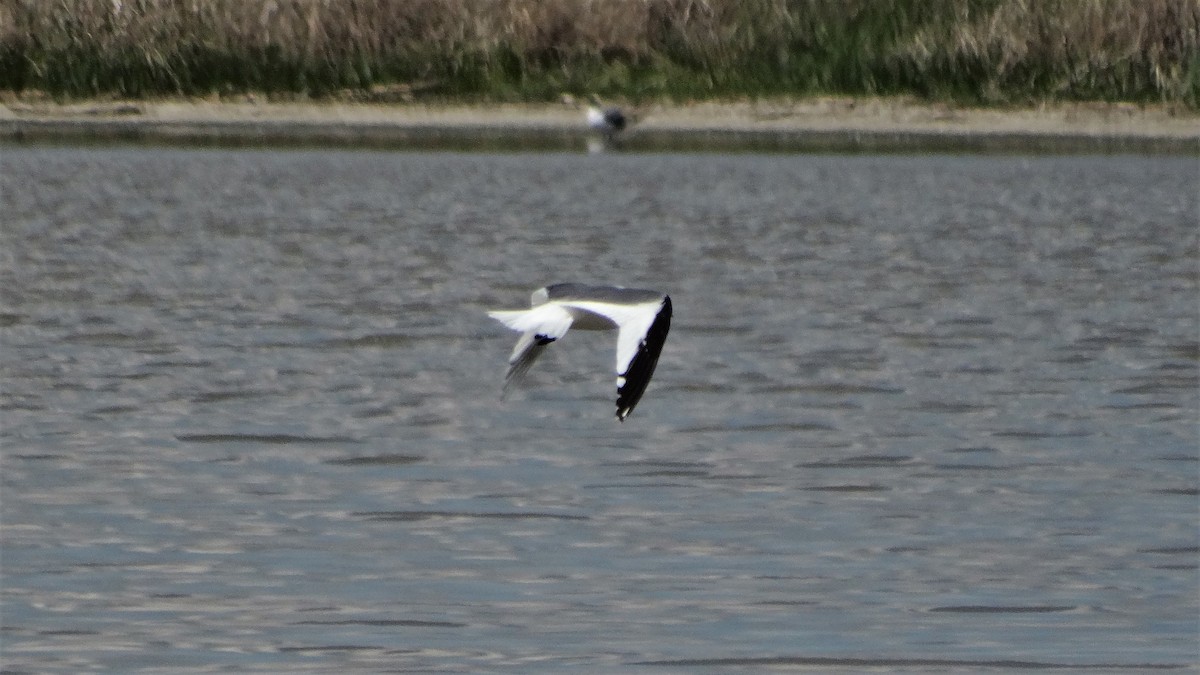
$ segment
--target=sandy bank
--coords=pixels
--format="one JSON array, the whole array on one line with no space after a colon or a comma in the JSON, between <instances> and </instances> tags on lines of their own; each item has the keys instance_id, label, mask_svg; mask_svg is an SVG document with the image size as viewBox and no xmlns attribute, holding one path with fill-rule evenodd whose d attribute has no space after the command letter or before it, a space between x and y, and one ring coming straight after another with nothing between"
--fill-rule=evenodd
<instances>
[{"instance_id":1,"label":"sandy bank","mask_svg":"<svg viewBox=\"0 0 1200 675\"><path fill-rule=\"evenodd\" d=\"M900 100L823 98L810 100L656 105L630 111L637 121L624 138L629 149L718 149L745 145L752 149L901 150L905 149L1130 151L1200 153L1200 114L1161 107L1126 104L1071 104L1009 110L962 108ZM428 145L481 141L490 146L512 142L517 149L575 145L586 134L580 111L558 104L522 104L452 106L415 104L296 103L183 101L86 103L62 105L47 102L11 100L0 106L0 141L17 142L129 141L154 142Z\"/></svg>"}]
</instances>

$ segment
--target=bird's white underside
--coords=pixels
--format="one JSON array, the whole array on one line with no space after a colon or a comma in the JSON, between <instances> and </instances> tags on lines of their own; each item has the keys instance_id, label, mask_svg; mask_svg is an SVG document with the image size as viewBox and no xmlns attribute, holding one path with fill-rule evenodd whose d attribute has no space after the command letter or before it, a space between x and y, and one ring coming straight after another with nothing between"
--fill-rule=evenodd
<instances>
[{"instance_id":1,"label":"bird's white underside","mask_svg":"<svg viewBox=\"0 0 1200 675\"><path fill-rule=\"evenodd\" d=\"M510 365L519 362L539 335L556 340L562 338L571 327L580 330L618 330L615 370L618 376L618 386L624 385L623 377L645 338L662 305L661 300L631 304L581 300L547 300L544 289L535 293L532 299L536 306L528 310L506 311L491 311L489 315L522 334L509 359Z\"/></svg>"},{"instance_id":2,"label":"bird's white underside","mask_svg":"<svg viewBox=\"0 0 1200 675\"><path fill-rule=\"evenodd\" d=\"M586 116L589 126L598 130L605 130L611 127L605 119L603 111L595 106L588 108Z\"/></svg>"}]
</instances>

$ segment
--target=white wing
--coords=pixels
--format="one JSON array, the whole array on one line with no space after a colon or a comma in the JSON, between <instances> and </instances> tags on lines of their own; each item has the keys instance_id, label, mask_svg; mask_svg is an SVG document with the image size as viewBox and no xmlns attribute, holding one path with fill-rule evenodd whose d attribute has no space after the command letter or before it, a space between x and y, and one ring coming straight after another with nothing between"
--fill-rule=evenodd
<instances>
[{"instance_id":1,"label":"white wing","mask_svg":"<svg viewBox=\"0 0 1200 675\"><path fill-rule=\"evenodd\" d=\"M616 415L621 422L632 412L642 396L655 369L669 330L672 313L671 299L665 296L652 319L648 322L641 318L627 327L622 325L618 337L618 394ZM623 362L624 356L629 359Z\"/></svg>"},{"instance_id":2,"label":"white wing","mask_svg":"<svg viewBox=\"0 0 1200 675\"><path fill-rule=\"evenodd\" d=\"M661 300L628 305L616 305L609 303L585 301L570 301L569 306L606 317L618 326L618 334L616 354L616 380L618 389L617 416L623 421L638 403L655 369L669 328L672 311L670 298L664 296Z\"/></svg>"},{"instance_id":3,"label":"white wing","mask_svg":"<svg viewBox=\"0 0 1200 675\"><path fill-rule=\"evenodd\" d=\"M526 311L494 311L487 313L493 318L503 323L510 328L522 333L510 356L504 389L506 393L510 386L521 381L533 363L548 344L564 336L570 327L573 319L571 312L556 304L543 304Z\"/></svg>"}]
</instances>

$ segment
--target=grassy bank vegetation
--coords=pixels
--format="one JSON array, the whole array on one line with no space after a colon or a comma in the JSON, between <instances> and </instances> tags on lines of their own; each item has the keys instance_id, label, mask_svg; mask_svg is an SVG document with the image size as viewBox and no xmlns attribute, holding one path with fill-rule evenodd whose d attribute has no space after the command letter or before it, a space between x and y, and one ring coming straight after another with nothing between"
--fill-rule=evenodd
<instances>
[{"instance_id":1,"label":"grassy bank vegetation","mask_svg":"<svg viewBox=\"0 0 1200 675\"><path fill-rule=\"evenodd\" d=\"M446 100L551 100L562 92L591 93L628 100L821 95L915 95L926 99L981 103L1092 100L1162 101L1197 108L1200 97L1200 0L0 0L0 90L46 92L58 97L198 95L253 93L317 96L388 88Z\"/></svg>"}]
</instances>

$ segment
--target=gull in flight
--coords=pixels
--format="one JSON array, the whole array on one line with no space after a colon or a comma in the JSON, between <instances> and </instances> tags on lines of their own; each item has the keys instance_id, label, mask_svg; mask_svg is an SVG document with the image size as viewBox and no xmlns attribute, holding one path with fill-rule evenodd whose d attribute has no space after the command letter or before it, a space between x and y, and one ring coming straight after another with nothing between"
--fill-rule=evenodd
<instances>
[{"instance_id":1,"label":"gull in flight","mask_svg":"<svg viewBox=\"0 0 1200 675\"><path fill-rule=\"evenodd\" d=\"M530 310L490 311L488 315L521 334L511 354L504 390L521 380L535 360L549 344L561 338L573 327L580 330L617 330L616 366L618 395L616 417L622 421L631 413L643 394L656 366L669 329L672 310L670 297L657 291L608 286L596 286L577 283L559 283L533 291Z\"/></svg>"}]
</instances>

